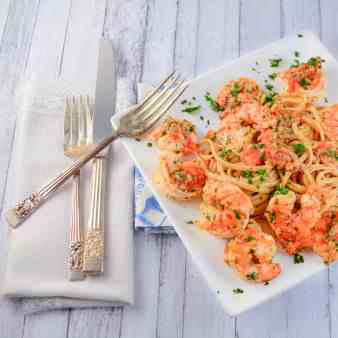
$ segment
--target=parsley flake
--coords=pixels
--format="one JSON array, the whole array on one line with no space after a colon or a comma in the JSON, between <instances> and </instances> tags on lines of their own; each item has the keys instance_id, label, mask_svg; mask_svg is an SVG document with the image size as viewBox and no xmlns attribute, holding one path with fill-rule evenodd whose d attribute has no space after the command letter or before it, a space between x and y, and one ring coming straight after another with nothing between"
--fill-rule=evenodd
<instances>
[{"instance_id":1,"label":"parsley flake","mask_svg":"<svg viewBox=\"0 0 338 338\"><path fill-rule=\"evenodd\" d=\"M233 86L231 90L231 94L233 97L237 97L240 92L240 88L238 84L235 82L233 85Z\"/></svg>"},{"instance_id":2,"label":"parsley flake","mask_svg":"<svg viewBox=\"0 0 338 338\"><path fill-rule=\"evenodd\" d=\"M327 149L327 155L330 157L335 158L333 159L338 160L338 155L337 151L333 149L329 149L328 151Z\"/></svg>"},{"instance_id":3,"label":"parsley flake","mask_svg":"<svg viewBox=\"0 0 338 338\"><path fill-rule=\"evenodd\" d=\"M152 143L150 142L148 142L147 145L148 147L152 147Z\"/></svg>"},{"instance_id":4,"label":"parsley flake","mask_svg":"<svg viewBox=\"0 0 338 338\"><path fill-rule=\"evenodd\" d=\"M193 221L191 220L189 221L187 221L186 224L193 224Z\"/></svg>"},{"instance_id":5,"label":"parsley flake","mask_svg":"<svg viewBox=\"0 0 338 338\"><path fill-rule=\"evenodd\" d=\"M256 238L252 236L248 236L246 239L246 242L248 242L256 240Z\"/></svg>"},{"instance_id":6,"label":"parsley flake","mask_svg":"<svg viewBox=\"0 0 338 338\"><path fill-rule=\"evenodd\" d=\"M219 157L223 159L227 158L232 152L231 149L223 148L219 153Z\"/></svg>"},{"instance_id":7,"label":"parsley flake","mask_svg":"<svg viewBox=\"0 0 338 338\"><path fill-rule=\"evenodd\" d=\"M299 51L295 51L294 54L294 56L298 58L300 55Z\"/></svg>"},{"instance_id":8,"label":"parsley flake","mask_svg":"<svg viewBox=\"0 0 338 338\"><path fill-rule=\"evenodd\" d=\"M267 90L272 91L273 89L273 85L271 84L266 84L266 86L265 86Z\"/></svg>"},{"instance_id":9,"label":"parsley flake","mask_svg":"<svg viewBox=\"0 0 338 338\"><path fill-rule=\"evenodd\" d=\"M303 36L303 34L297 34L298 39L299 38L302 38Z\"/></svg>"},{"instance_id":10,"label":"parsley flake","mask_svg":"<svg viewBox=\"0 0 338 338\"><path fill-rule=\"evenodd\" d=\"M239 211L235 210L234 211L234 212L236 219L240 220L241 219L241 215Z\"/></svg>"},{"instance_id":11,"label":"parsley flake","mask_svg":"<svg viewBox=\"0 0 338 338\"><path fill-rule=\"evenodd\" d=\"M297 156L301 156L305 153L306 149L305 145L300 143L296 144L292 144L293 150L297 155Z\"/></svg>"},{"instance_id":12,"label":"parsley flake","mask_svg":"<svg viewBox=\"0 0 338 338\"><path fill-rule=\"evenodd\" d=\"M183 109L182 108L182 112L184 112L192 115L198 112L199 110L200 112L201 106L199 105L197 106L195 106L187 107Z\"/></svg>"},{"instance_id":13,"label":"parsley flake","mask_svg":"<svg viewBox=\"0 0 338 338\"><path fill-rule=\"evenodd\" d=\"M244 292L242 289L238 288L234 289L233 288L233 293L238 294L243 294Z\"/></svg>"},{"instance_id":14,"label":"parsley flake","mask_svg":"<svg viewBox=\"0 0 338 338\"><path fill-rule=\"evenodd\" d=\"M293 258L294 258L294 264L297 264L304 263L304 257L301 255L297 253L296 253Z\"/></svg>"},{"instance_id":15,"label":"parsley flake","mask_svg":"<svg viewBox=\"0 0 338 338\"><path fill-rule=\"evenodd\" d=\"M272 80L275 80L277 78L278 74L276 73L272 73L267 76Z\"/></svg>"},{"instance_id":16,"label":"parsley flake","mask_svg":"<svg viewBox=\"0 0 338 338\"><path fill-rule=\"evenodd\" d=\"M207 102L212 110L216 112L219 112L223 110L223 108L211 97L209 93L206 93L206 95L204 97Z\"/></svg>"},{"instance_id":17,"label":"parsley flake","mask_svg":"<svg viewBox=\"0 0 338 338\"><path fill-rule=\"evenodd\" d=\"M281 62L282 62L282 59L280 58L274 58L276 59L272 59L268 60L270 61L270 67L274 68L279 67Z\"/></svg>"},{"instance_id":18,"label":"parsley flake","mask_svg":"<svg viewBox=\"0 0 338 338\"><path fill-rule=\"evenodd\" d=\"M246 275L247 280L256 280L257 275L256 272L253 272Z\"/></svg>"},{"instance_id":19,"label":"parsley flake","mask_svg":"<svg viewBox=\"0 0 338 338\"><path fill-rule=\"evenodd\" d=\"M241 173L242 177L246 178L248 183L251 184L252 184L252 180L253 174L251 170L245 170L241 171Z\"/></svg>"},{"instance_id":20,"label":"parsley flake","mask_svg":"<svg viewBox=\"0 0 338 338\"><path fill-rule=\"evenodd\" d=\"M264 169L260 169L256 171L256 174L260 177L260 181L263 182L265 181L268 176L268 172Z\"/></svg>"},{"instance_id":21,"label":"parsley flake","mask_svg":"<svg viewBox=\"0 0 338 338\"><path fill-rule=\"evenodd\" d=\"M274 196L279 195L287 195L289 191L287 188L280 185L278 185L274 193Z\"/></svg>"},{"instance_id":22,"label":"parsley flake","mask_svg":"<svg viewBox=\"0 0 338 338\"><path fill-rule=\"evenodd\" d=\"M311 83L307 80L303 78L304 79L302 79L298 82L301 87L305 89L307 89L310 84Z\"/></svg>"}]
</instances>

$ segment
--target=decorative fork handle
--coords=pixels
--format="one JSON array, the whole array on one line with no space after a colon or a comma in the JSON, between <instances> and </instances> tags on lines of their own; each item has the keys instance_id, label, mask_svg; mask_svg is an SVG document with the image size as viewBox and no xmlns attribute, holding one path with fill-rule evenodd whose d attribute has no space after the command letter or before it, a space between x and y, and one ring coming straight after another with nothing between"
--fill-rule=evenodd
<instances>
[{"instance_id":1,"label":"decorative fork handle","mask_svg":"<svg viewBox=\"0 0 338 338\"><path fill-rule=\"evenodd\" d=\"M80 223L80 197L79 193L80 181L80 172L73 175L72 200L72 214L70 227L69 240L70 245L69 249L68 274L68 279L71 281L76 281L85 279L85 274L83 272L83 260L84 244L81 224Z\"/></svg>"},{"instance_id":2,"label":"decorative fork handle","mask_svg":"<svg viewBox=\"0 0 338 338\"><path fill-rule=\"evenodd\" d=\"M91 194L89 218L84 251L84 262L83 271L88 274L94 275L103 273L104 265L104 209L103 211L104 203L104 165L105 159L103 156L99 156L93 159L93 169L91 181Z\"/></svg>"},{"instance_id":3,"label":"decorative fork handle","mask_svg":"<svg viewBox=\"0 0 338 338\"><path fill-rule=\"evenodd\" d=\"M51 194L55 191L61 186L81 168L89 161L121 135L114 131L113 134L105 139L99 144L85 154L78 160L72 165L66 169L64 171L49 182L38 191L33 193L22 201L21 201L13 208L8 211L5 215L7 221L9 225L15 228L27 219L34 212L40 207L43 202L49 198Z\"/></svg>"}]
</instances>

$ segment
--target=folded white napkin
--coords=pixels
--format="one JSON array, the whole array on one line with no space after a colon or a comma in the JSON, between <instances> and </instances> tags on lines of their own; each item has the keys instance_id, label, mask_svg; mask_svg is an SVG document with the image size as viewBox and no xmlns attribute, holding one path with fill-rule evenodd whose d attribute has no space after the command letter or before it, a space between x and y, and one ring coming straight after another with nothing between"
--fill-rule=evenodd
<instances>
[{"instance_id":1,"label":"folded white napkin","mask_svg":"<svg viewBox=\"0 0 338 338\"><path fill-rule=\"evenodd\" d=\"M84 281L72 282L67 281L68 230L71 214L71 186L70 181L62 188L22 225L11 232L6 272L2 287L2 294L14 297L30 297L22 299L24 311L33 312L68 307L110 306L133 303L134 294L133 257L133 214L132 207L133 185L132 162L118 141L112 146L110 158L107 162L105 229L106 250L105 257L105 273L98 277L87 277ZM63 121L64 99L66 95L86 94L75 86L60 80L52 83L46 83L42 86L31 83L25 85L19 96L17 127L14 153L15 157L12 167L15 171L10 186L14 188L12 202L19 200L38 188L72 162L63 155ZM89 183L91 172L91 164L82 169L81 177L82 193L82 212L84 225L87 221L89 198ZM127 82L120 82L118 88L118 107L124 110L132 100L131 88ZM49 297L43 299L34 297Z\"/></svg>"}]
</instances>

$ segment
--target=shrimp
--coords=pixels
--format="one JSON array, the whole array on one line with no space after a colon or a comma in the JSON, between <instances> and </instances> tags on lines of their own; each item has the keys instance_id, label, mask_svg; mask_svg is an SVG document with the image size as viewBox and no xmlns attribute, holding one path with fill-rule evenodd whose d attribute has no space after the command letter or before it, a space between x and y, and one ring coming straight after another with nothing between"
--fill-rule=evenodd
<instances>
[{"instance_id":1,"label":"shrimp","mask_svg":"<svg viewBox=\"0 0 338 338\"><path fill-rule=\"evenodd\" d=\"M242 163L248 165L253 166L262 165L264 162L264 156L265 158L264 151L264 146L250 145L246 147L245 147L241 153L240 154L240 159Z\"/></svg>"},{"instance_id":2,"label":"shrimp","mask_svg":"<svg viewBox=\"0 0 338 338\"><path fill-rule=\"evenodd\" d=\"M245 103L251 103L258 100L262 96L262 92L257 83L253 80L244 77L240 77L237 81L229 81L220 91L216 100L219 106L225 110L221 114L221 118L225 117L229 114L234 112Z\"/></svg>"},{"instance_id":3,"label":"shrimp","mask_svg":"<svg viewBox=\"0 0 338 338\"><path fill-rule=\"evenodd\" d=\"M314 148L314 152L317 157L320 161L320 163L325 164L337 166L338 164L337 162L338 158L338 149L334 142L322 141L317 144L318 145Z\"/></svg>"},{"instance_id":4,"label":"shrimp","mask_svg":"<svg viewBox=\"0 0 338 338\"><path fill-rule=\"evenodd\" d=\"M225 246L224 253L224 261L238 273L241 278L258 283L270 281L275 278L280 274L281 270L280 264L271 262L277 251L277 247L273 237L263 232L258 224L255 221L251 220L246 228L241 230L237 237L233 239Z\"/></svg>"},{"instance_id":5,"label":"shrimp","mask_svg":"<svg viewBox=\"0 0 338 338\"><path fill-rule=\"evenodd\" d=\"M322 110L321 114L323 126L324 131L329 140L338 142L338 104L336 104Z\"/></svg>"},{"instance_id":6,"label":"shrimp","mask_svg":"<svg viewBox=\"0 0 338 338\"><path fill-rule=\"evenodd\" d=\"M285 71L279 73L279 78L286 84L287 88L287 92L292 93L302 92L312 97L319 97L321 96L325 86L325 78L322 69L322 61L320 57L313 57L308 60L307 63L303 63L297 66L289 68Z\"/></svg>"},{"instance_id":7,"label":"shrimp","mask_svg":"<svg viewBox=\"0 0 338 338\"><path fill-rule=\"evenodd\" d=\"M162 156L160 159L160 164L155 173L154 181L158 186L162 193L166 196L176 200L188 200L201 195L206 179L204 171L196 161L186 161L174 156Z\"/></svg>"},{"instance_id":8,"label":"shrimp","mask_svg":"<svg viewBox=\"0 0 338 338\"><path fill-rule=\"evenodd\" d=\"M315 225L321 217L321 212L325 203L326 198L328 198L327 191L320 186L312 185L307 190L299 199L299 210L295 210L295 206L297 201L297 197L295 193L284 188L276 191L274 196L270 200L265 215L269 222L276 236L279 243L288 255L292 255L304 249L313 247L313 239L312 232Z\"/></svg>"},{"instance_id":9,"label":"shrimp","mask_svg":"<svg viewBox=\"0 0 338 338\"><path fill-rule=\"evenodd\" d=\"M236 236L241 229L245 228L248 223L250 215L252 215L254 211L253 205L249 196L243 192L240 188L231 183L225 182L219 182L209 179L203 189L203 202L201 205L201 218L196 224L201 228L206 230L217 237L226 238L230 238Z\"/></svg>"},{"instance_id":10,"label":"shrimp","mask_svg":"<svg viewBox=\"0 0 338 338\"><path fill-rule=\"evenodd\" d=\"M194 125L190 121L186 120L181 120L169 117L165 122L149 134L148 138L153 141L156 141L160 149L162 149L168 152L179 156L184 155L189 155L197 151L198 147L197 142L197 138Z\"/></svg>"},{"instance_id":11,"label":"shrimp","mask_svg":"<svg viewBox=\"0 0 338 338\"><path fill-rule=\"evenodd\" d=\"M313 251L318 255L323 258L324 262L327 264L338 260L338 211L326 211L322 216L315 226L313 232L314 243L313 244Z\"/></svg>"}]
</instances>

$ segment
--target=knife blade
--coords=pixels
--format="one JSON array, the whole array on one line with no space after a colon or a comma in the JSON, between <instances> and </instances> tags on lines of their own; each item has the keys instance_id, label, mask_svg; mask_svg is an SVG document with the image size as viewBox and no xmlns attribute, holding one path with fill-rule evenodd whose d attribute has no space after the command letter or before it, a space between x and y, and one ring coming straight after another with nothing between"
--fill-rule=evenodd
<instances>
[{"instance_id":1,"label":"knife blade","mask_svg":"<svg viewBox=\"0 0 338 338\"><path fill-rule=\"evenodd\" d=\"M95 102L93 116L93 133L94 143L99 143L104 138L108 136L111 132L111 127L110 118L115 112L116 88L116 80L117 76L116 67L116 59L111 40L107 39L101 39L99 43L99 49L97 67L97 74L95 96Z\"/></svg>"},{"instance_id":2,"label":"knife blade","mask_svg":"<svg viewBox=\"0 0 338 338\"><path fill-rule=\"evenodd\" d=\"M92 162L91 191L89 215L85 245L83 259L83 271L88 274L94 275L103 273L104 269L104 196L105 159L107 156L107 152L99 154ZM111 126L110 121L111 115L115 112L116 84L116 79L115 56L111 41L106 39L101 39L99 43L99 47L96 84L95 101L93 116L93 141L97 144L103 139L111 134Z\"/></svg>"}]
</instances>

